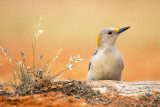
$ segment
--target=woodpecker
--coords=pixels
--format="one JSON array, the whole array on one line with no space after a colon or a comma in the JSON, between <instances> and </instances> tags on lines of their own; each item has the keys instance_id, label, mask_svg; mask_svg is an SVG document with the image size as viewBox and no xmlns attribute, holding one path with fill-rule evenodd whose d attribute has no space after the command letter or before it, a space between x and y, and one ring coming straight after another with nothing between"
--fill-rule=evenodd
<instances>
[{"instance_id":1,"label":"woodpecker","mask_svg":"<svg viewBox=\"0 0 160 107\"><path fill-rule=\"evenodd\" d=\"M87 76L87 80L115 80L120 81L121 79L121 73L124 67L124 61L123 57L115 46L115 43L120 33L124 32L125 31L131 27L125 27L120 29L112 28L106 28L101 31L97 39L98 48L91 58L89 64L88 72Z\"/></svg>"}]
</instances>

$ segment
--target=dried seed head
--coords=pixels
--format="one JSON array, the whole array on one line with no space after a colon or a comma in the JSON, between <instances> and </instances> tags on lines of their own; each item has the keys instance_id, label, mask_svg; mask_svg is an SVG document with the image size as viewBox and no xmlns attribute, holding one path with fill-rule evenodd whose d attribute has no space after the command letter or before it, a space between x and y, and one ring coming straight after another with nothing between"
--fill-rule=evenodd
<instances>
[{"instance_id":1,"label":"dried seed head","mask_svg":"<svg viewBox=\"0 0 160 107\"><path fill-rule=\"evenodd\" d=\"M3 48L4 52L9 52L4 48Z\"/></svg>"},{"instance_id":2,"label":"dried seed head","mask_svg":"<svg viewBox=\"0 0 160 107\"><path fill-rule=\"evenodd\" d=\"M5 48L4 49L1 45L2 53L6 56L7 51L8 52Z\"/></svg>"},{"instance_id":3,"label":"dried seed head","mask_svg":"<svg viewBox=\"0 0 160 107\"><path fill-rule=\"evenodd\" d=\"M66 67L70 69L71 71L72 69L73 64L67 64Z\"/></svg>"},{"instance_id":4,"label":"dried seed head","mask_svg":"<svg viewBox=\"0 0 160 107\"><path fill-rule=\"evenodd\" d=\"M80 55L76 56L78 57L74 56L72 59L72 56L71 56L67 65L66 64L67 69L68 67L71 71L73 66L74 65L79 62L85 59L80 59Z\"/></svg>"},{"instance_id":5,"label":"dried seed head","mask_svg":"<svg viewBox=\"0 0 160 107\"><path fill-rule=\"evenodd\" d=\"M40 37L39 36L45 31L41 29L35 32L35 38L36 40ZM43 15L41 13L40 17L39 22L36 26L36 28L38 28L42 25Z\"/></svg>"},{"instance_id":6,"label":"dried seed head","mask_svg":"<svg viewBox=\"0 0 160 107\"><path fill-rule=\"evenodd\" d=\"M11 65L11 63L12 61L10 57L9 61Z\"/></svg>"},{"instance_id":7,"label":"dried seed head","mask_svg":"<svg viewBox=\"0 0 160 107\"><path fill-rule=\"evenodd\" d=\"M23 66L21 61L18 61L20 62L16 64L20 66L22 65Z\"/></svg>"},{"instance_id":8,"label":"dried seed head","mask_svg":"<svg viewBox=\"0 0 160 107\"><path fill-rule=\"evenodd\" d=\"M39 23L35 26L38 27L42 25L43 15L44 14L41 14L39 19Z\"/></svg>"},{"instance_id":9,"label":"dried seed head","mask_svg":"<svg viewBox=\"0 0 160 107\"><path fill-rule=\"evenodd\" d=\"M21 55L23 58L24 54L24 51L21 51Z\"/></svg>"},{"instance_id":10,"label":"dried seed head","mask_svg":"<svg viewBox=\"0 0 160 107\"><path fill-rule=\"evenodd\" d=\"M40 35L45 31L43 30L37 30L39 31L35 32L35 39L37 40Z\"/></svg>"},{"instance_id":11,"label":"dried seed head","mask_svg":"<svg viewBox=\"0 0 160 107\"><path fill-rule=\"evenodd\" d=\"M40 57L40 60L43 59L43 53Z\"/></svg>"}]
</instances>

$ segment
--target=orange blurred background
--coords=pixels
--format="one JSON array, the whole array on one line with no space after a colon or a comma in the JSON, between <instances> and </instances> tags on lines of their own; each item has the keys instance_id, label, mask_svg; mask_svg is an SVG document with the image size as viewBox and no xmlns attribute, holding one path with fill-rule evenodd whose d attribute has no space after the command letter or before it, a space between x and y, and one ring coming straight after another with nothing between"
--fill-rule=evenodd
<instances>
[{"instance_id":1,"label":"orange blurred background","mask_svg":"<svg viewBox=\"0 0 160 107\"><path fill-rule=\"evenodd\" d=\"M43 62L44 63L50 58L55 56L57 51L61 48L63 49L62 53L52 66L52 74L64 68L68 61L70 56L81 55L81 58L86 60L81 62L71 71L67 71L62 74L59 78L68 79L85 80L88 70L88 64L91 57L97 48L97 37L99 33L102 29L110 27L119 28L131 26L131 28L119 36L116 45L119 50L124 57L125 65L122 76L122 80L129 81L160 81L160 13L160 1L156 0L150 1L152 0L26 0L16 0L12 1L8 0L0 0L0 45L4 47L9 51L14 54L17 59L21 61L20 51L24 51L27 64L31 65L32 59L33 58L32 51L32 39L34 35L35 29L35 24L37 24L39 20L40 15L43 14L43 19L41 28L44 32L39 38L37 42L36 52L36 56L37 60L43 53L44 57ZM4 55L0 52L1 58L0 59L0 63L3 64L0 68L0 78L4 80L4 81L13 77L13 71L10 66L8 61Z\"/></svg>"}]
</instances>

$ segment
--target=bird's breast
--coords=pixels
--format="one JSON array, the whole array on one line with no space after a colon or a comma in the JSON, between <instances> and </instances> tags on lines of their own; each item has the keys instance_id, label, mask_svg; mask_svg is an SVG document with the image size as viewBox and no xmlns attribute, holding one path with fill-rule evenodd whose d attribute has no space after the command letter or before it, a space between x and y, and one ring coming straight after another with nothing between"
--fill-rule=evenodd
<instances>
[{"instance_id":1,"label":"bird's breast","mask_svg":"<svg viewBox=\"0 0 160 107\"><path fill-rule=\"evenodd\" d=\"M96 79L112 79L119 80L121 76L121 72L124 65L123 57L122 56L119 52L120 51L116 50L112 52L107 52L107 53L104 51L102 51L98 52L96 56L92 57L91 66L90 71L89 71L92 76L90 76Z\"/></svg>"},{"instance_id":2,"label":"bird's breast","mask_svg":"<svg viewBox=\"0 0 160 107\"><path fill-rule=\"evenodd\" d=\"M124 62L122 55L118 52L120 51L115 51L113 52L106 53L104 52L99 52L94 58L93 56L92 63L94 63L95 68L96 66L96 65L100 67L108 67L109 70L109 66L111 68L119 67L117 66L123 66Z\"/></svg>"}]
</instances>

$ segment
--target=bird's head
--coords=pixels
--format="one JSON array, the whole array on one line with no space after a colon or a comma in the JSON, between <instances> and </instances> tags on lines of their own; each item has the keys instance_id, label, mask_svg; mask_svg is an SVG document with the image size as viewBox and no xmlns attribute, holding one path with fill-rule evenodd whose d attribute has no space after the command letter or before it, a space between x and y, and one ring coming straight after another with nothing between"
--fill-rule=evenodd
<instances>
[{"instance_id":1,"label":"bird's head","mask_svg":"<svg viewBox=\"0 0 160 107\"><path fill-rule=\"evenodd\" d=\"M108 46L113 45L114 45L117 38L119 34L126 30L130 28L131 27L125 27L120 29L110 28L106 28L101 31L97 39L98 47L102 46L106 47L104 46L108 45L106 46L110 45Z\"/></svg>"}]
</instances>

